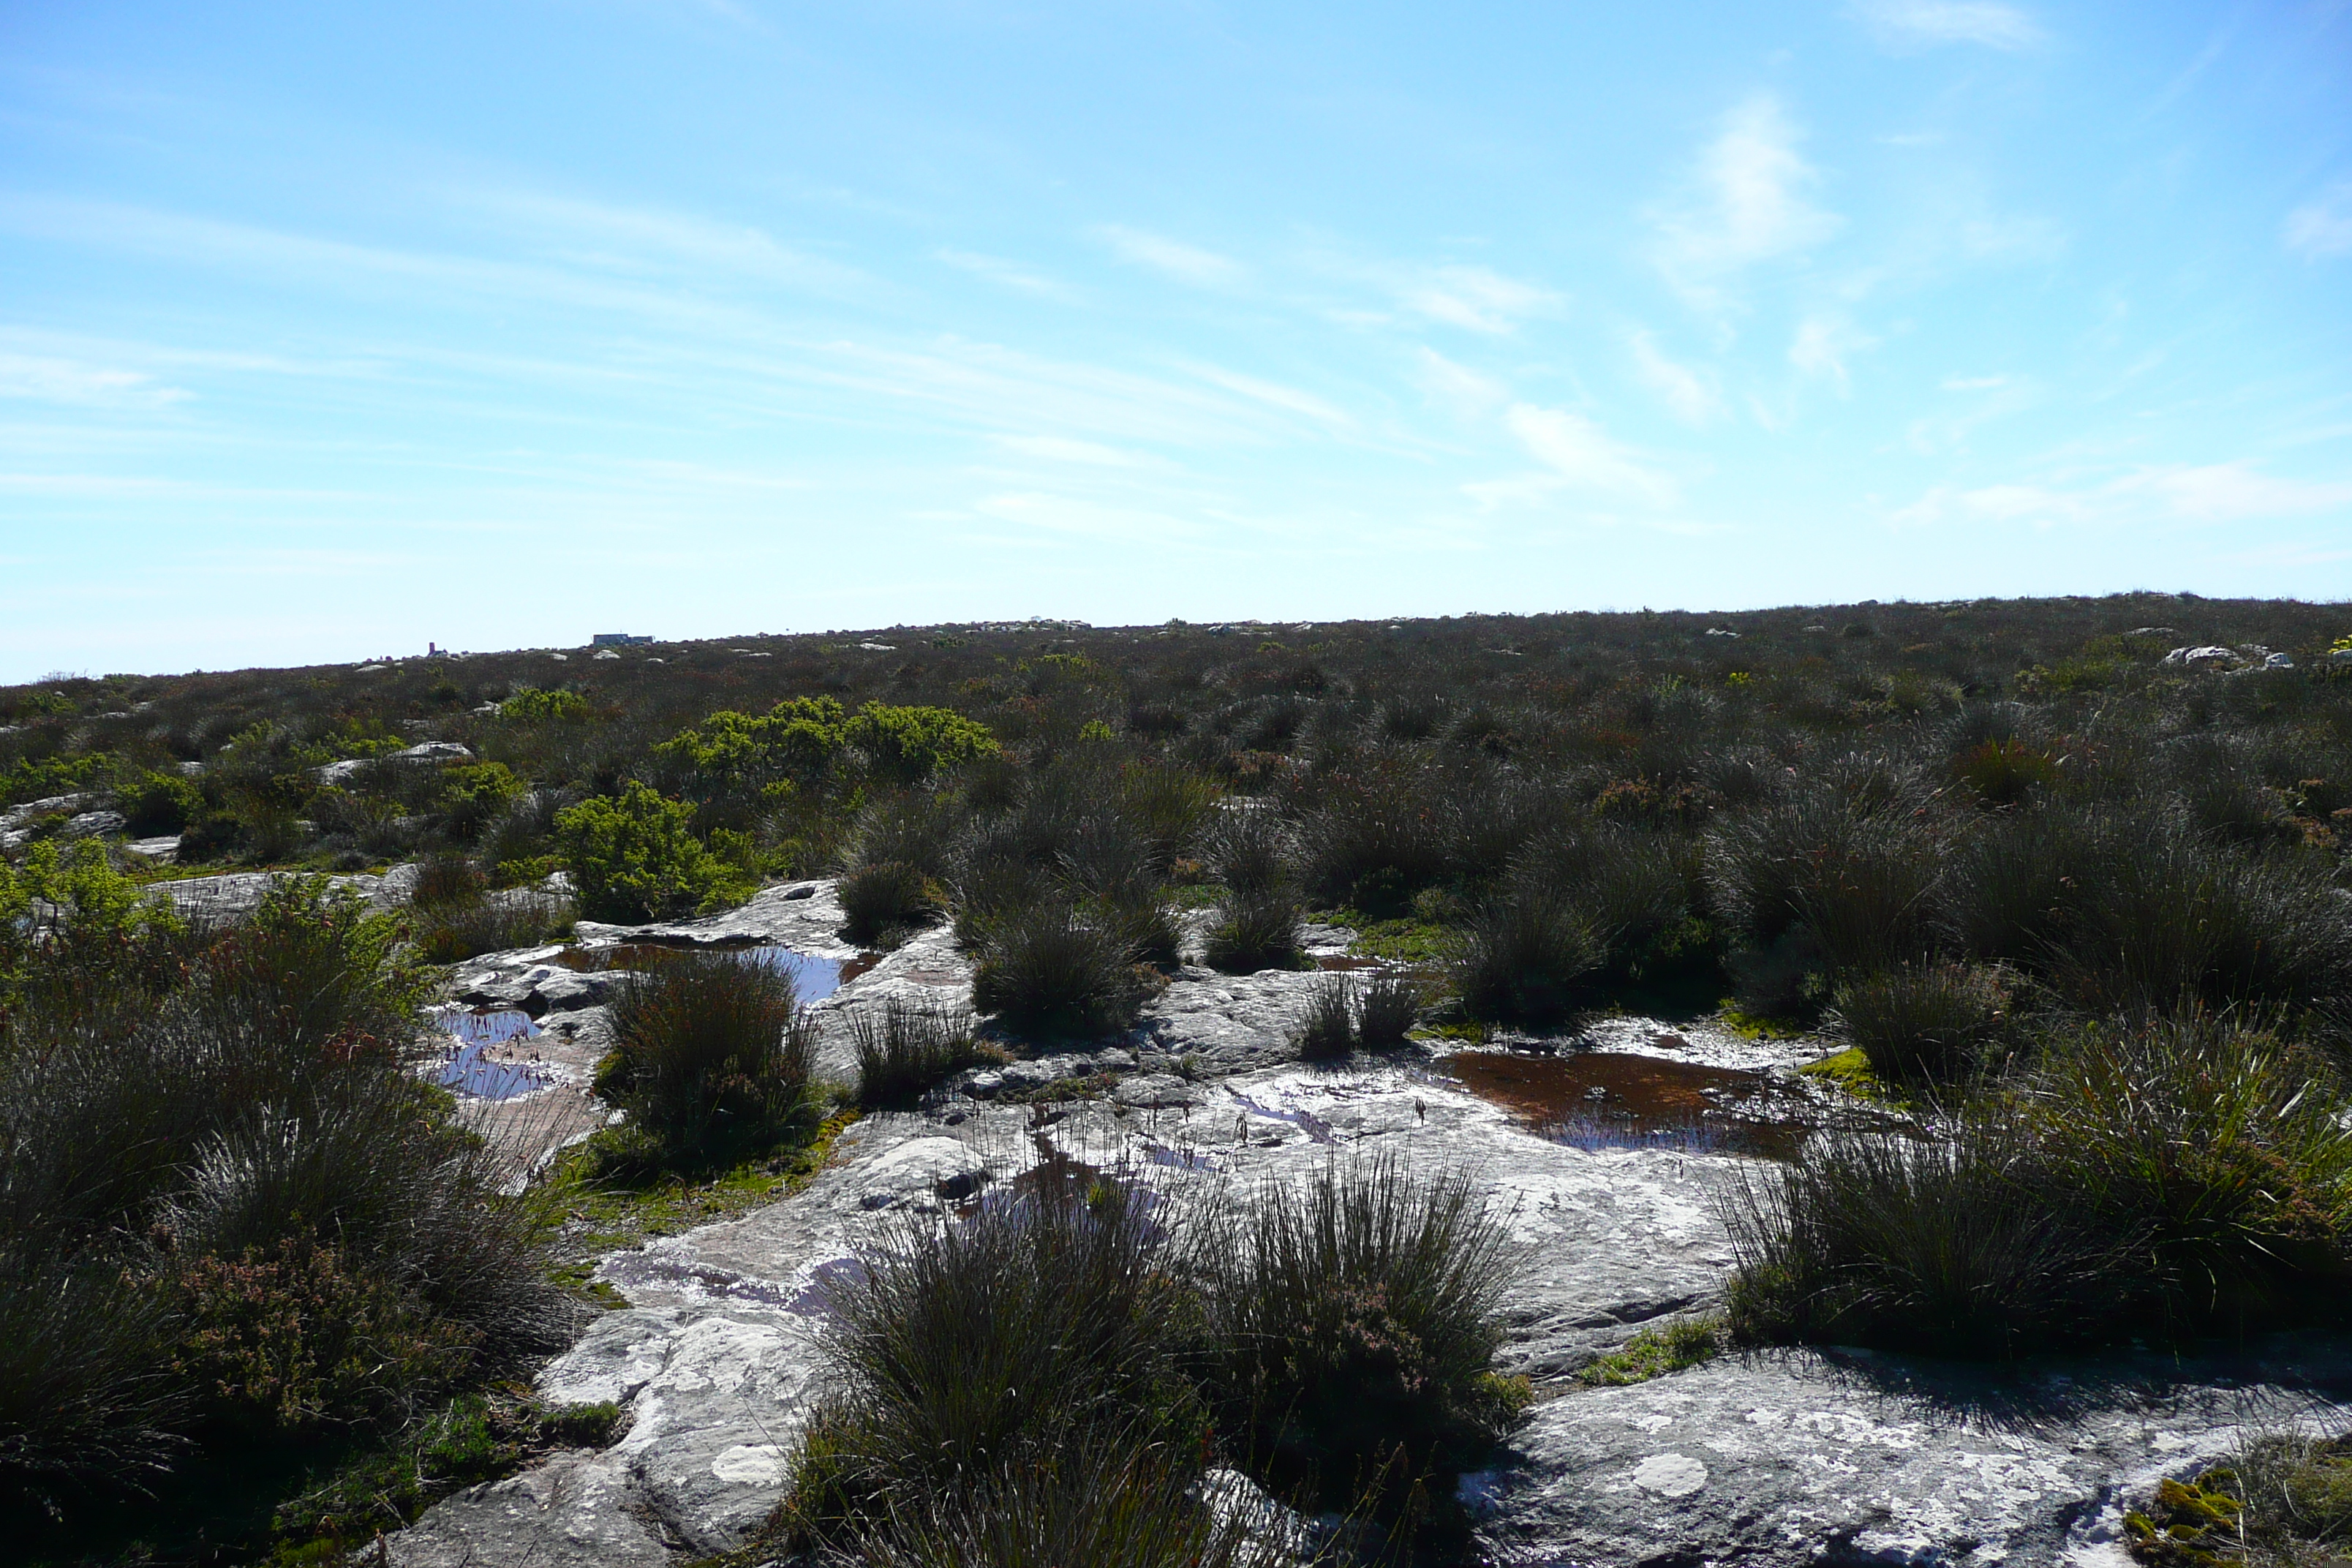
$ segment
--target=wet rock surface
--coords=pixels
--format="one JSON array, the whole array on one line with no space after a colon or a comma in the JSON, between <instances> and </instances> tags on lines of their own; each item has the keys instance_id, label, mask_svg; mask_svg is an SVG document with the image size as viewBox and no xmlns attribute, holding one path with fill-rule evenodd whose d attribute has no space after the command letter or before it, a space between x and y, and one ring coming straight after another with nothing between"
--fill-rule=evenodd
<instances>
[{"instance_id":1,"label":"wet rock surface","mask_svg":"<svg viewBox=\"0 0 2352 1568\"><path fill-rule=\"evenodd\" d=\"M919 1110L871 1115L844 1133L825 1171L780 1203L604 1258L597 1275L628 1300L540 1374L551 1399L623 1403L633 1425L611 1450L558 1456L534 1472L447 1500L389 1545L403 1565L676 1562L738 1544L774 1506L819 1369L828 1291L883 1226L945 1215L985 1193L1083 1169L1111 1171L1167 1194L1250 1205L1360 1152L1476 1170L1507 1215L1518 1271L1507 1300L1502 1369L1529 1377L1540 1401L1491 1471L1465 1479L1488 1554L1502 1564L2120 1563L2120 1510L2163 1475L2189 1475L2228 1448L2252 1400L2331 1400L2352 1384L2352 1347L2285 1341L2230 1363L2080 1362L2002 1373L1851 1352L1732 1355L1633 1387L1585 1389L1572 1374L1646 1325L1718 1304L1732 1257L1715 1196L1762 1163L1731 1148L1683 1142L1565 1140L1508 1095L1487 1097L1426 1051L1321 1068L1299 1063L1292 1038L1316 973L1301 970L1234 976L1185 967L1125 1039L967 1072ZM1710 1026L1613 1018L1573 1048L1647 1060L1661 1079L1708 1088L1726 1073L1818 1110L1823 1093L1790 1073L1819 1044L1746 1039ZM848 1019L889 999L950 1005L969 1000L968 971L940 930L890 952L816 1005L825 1071L846 1079ZM587 928L593 939L720 944L766 941L847 959L829 886L771 890L723 920L646 928ZM537 950L465 965L464 974L582 978ZM602 1007L547 1010L572 1055L600 1048Z\"/></svg>"}]
</instances>

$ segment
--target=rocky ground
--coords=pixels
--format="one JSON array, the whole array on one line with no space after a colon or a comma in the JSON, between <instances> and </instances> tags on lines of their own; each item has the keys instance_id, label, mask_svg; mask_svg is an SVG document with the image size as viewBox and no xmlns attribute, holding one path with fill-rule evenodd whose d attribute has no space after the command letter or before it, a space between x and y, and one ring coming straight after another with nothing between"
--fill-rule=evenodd
<instances>
[{"instance_id":1,"label":"rocky ground","mask_svg":"<svg viewBox=\"0 0 2352 1568\"><path fill-rule=\"evenodd\" d=\"M1717 1302L1731 1257L1713 1197L1760 1163L1690 1142L1542 1136L1522 1113L1471 1092L1433 1056L1316 1068L1297 1062L1290 1037L1315 976L1296 971L1234 976L1186 967L1118 1046L970 1072L924 1111L868 1116L842 1136L830 1165L803 1190L770 1206L604 1258L597 1274L625 1300L540 1374L550 1399L622 1403L631 1425L612 1449L562 1453L526 1474L449 1498L386 1545L401 1568L668 1564L738 1544L780 1497L824 1327L824 1289L877 1227L941 1212L992 1185L1055 1179L1069 1161L1148 1184L1171 1198L1252 1202L1339 1159L1391 1152L1421 1166L1470 1165L1508 1213L1518 1256L1503 1364L1531 1378L1541 1400L1494 1468L1463 1480L1496 1563L1590 1565L1817 1563L2121 1563L2120 1512L2163 1475L2189 1475L2228 1450L2249 1415L2352 1421L2352 1348L2332 1341L2283 1339L2229 1361L2186 1363L2132 1355L1996 1373L1854 1352L1738 1353L1631 1387L1585 1388L1572 1375L1639 1329ZM459 965L457 985L470 1000L533 1013L576 1136L599 1112L581 1085L601 1043L604 976L560 967L543 949ZM1838 1108L1788 1072L1813 1051L1801 1042L1749 1042L1709 1026L1612 1019L1583 1048L1767 1075L1782 1114L1832 1116ZM582 928L584 941L779 942L818 955L852 959L827 887L781 887L719 920L656 928ZM846 1016L891 996L953 1004L968 997L966 967L939 931L908 942L818 1003L826 1071L847 1078ZM1351 933L1322 927L1311 945L1332 955Z\"/></svg>"}]
</instances>

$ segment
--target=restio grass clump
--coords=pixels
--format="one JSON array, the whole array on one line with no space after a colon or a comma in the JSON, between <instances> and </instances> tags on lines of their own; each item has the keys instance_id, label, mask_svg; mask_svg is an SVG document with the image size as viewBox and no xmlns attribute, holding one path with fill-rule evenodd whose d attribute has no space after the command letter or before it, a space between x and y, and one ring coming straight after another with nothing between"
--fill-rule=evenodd
<instances>
[{"instance_id":1,"label":"restio grass clump","mask_svg":"<svg viewBox=\"0 0 2352 1568\"><path fill-rule=\"evenodd\" d=\"M835 1289L829 1383L802 1443L792 1489L768 1528L773 1542L835 1559L888 1563L1189 1564L1296 1562L1316 1543L1206 1505L1203 1477L1214 1464L1237 1465L1299 1504L1339 1507L1385 1529L1391 1552L1444 1514L1452 1471L1484 1456L1526 1403L1525 1388L1493 1375L1494 1311L1503 1270L1500 1229L1464 1177L1417 1178L1391 1160L1332 1168L1302 1192L1266 1190L1247 1208L1194 1207L1106 1177L983 1194L963 1217L905 1225L862 1256L862 1271ZM1345 1541L1323 1542L1323 1561L1351 1561Z\"/></svg>"},{"instance_id":2,"label":"restio grass clump","mask_svg":"<svg viewBox=\"0 0 2352 1568\"><path fill-rule=\"evenodd\" d=\"M960 1009L919 1006L894 999L852 1014L849 1023L857 1069L857 1098L860 1105L877 1108L912 1103L959 1069L985 1058L973 1035L971 1015Z\"/></svg>"},{"instance_id":3,"label":"restio grass clump","mask_svg":"<svg viewBox=\"0 0 2352 1568\"><path fill-rule=\"evenodd\" d=\"M2173 1341L2330 1321L2342 1311L2334 1285L2352 1265L2345 1194L2352 1190L2352 1110L2333 1066L2244 1019L2149 1017L2136 1024L2086 1024L2045 1043L2036 1067L1958 1110L1936 1137L1898 1130L1815 1138L1790 1168L1750 1174L1725 1204L1739 1262L1731 1321L1743 1335L1991 1357L2150 1335Z\"/></svg>"},{"instance_id":4,"label":"restio grass clump","mask_svg":"<svg viewBox=\"0 0 2352 1568\"><path fill-rule=\"evenodd\" d=\"M627 1114L627 1126L601 1135L608 1168L688 1169L716 1165L761 1150L816 1121L813 1028L798 1005L790 973L733 952L684 950L627 977L609 1003L614 1049L597 1072L597 1091Z\"/></svg>"}]
</instances>

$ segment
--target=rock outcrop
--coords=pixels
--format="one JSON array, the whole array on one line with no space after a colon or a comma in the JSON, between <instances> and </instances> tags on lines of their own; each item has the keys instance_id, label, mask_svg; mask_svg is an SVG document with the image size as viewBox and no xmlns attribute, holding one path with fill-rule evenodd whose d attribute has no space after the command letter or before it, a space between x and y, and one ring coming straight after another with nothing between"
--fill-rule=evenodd
<instances>
[{"instance_id":1,"label":"rock outcrop","mask_svg":"<svg viewBox=\"0 0 2352 1568\"><path fill-rule=\"evenodd\" d=\"M1495 1467L1462 1483L1494 1561L1531 1565L2119 1563L2120 1508L2161 1476L2190 1473L2227 1449L2252 1401L2329 1398L2352 1382L2352 1353L2328 1342L2280 1342L2233 1363L2180 1363L2127 1357L1993 1372L1858 1352L1746 1352L1627 1388L1583 1388L1572 1374L1643 1328L1718 1303L1732 1258L1716 1197L1761 1167L1752 1159L1675 1146L1580 1146L1547 1137L1415 1058L1304 1066L1290 1041L1316 975L1285 970L1239 977L1185 968L1123 1041L970 1073L920 1111L871 1115L842 1135L828 1169L778 1204L604 1258L597 1274L626 1300L539 1375L549 1398L624 1404L632 1425L610 1450L564 1453L528 1474L448 1499L388 1543L389 1561L411 1568L668 1563L739 1544L782 1496L800 1422L820 1376L827 1289L883 1226L939 1216L986 1192L1074 1163L1150 1185L1173 1202L1255 1204L1348 1157L1391 1152L1418 1166L1474 1168L1507 1216L1517 1262L1501 1364L1531 1379L1540 1401ZM830 890L778 889L719 921L595 933L680 941L786 940L806 951L845 953ZM1583 1048L1784 1076L1804 1047L1625 1018L1600 1026ZM968 982L942 932L912 941L824 1001L832 1026L889 995L961 1000ZM594 1007L563 1016L593 1029Z\"/></svg>"}]
</instances>

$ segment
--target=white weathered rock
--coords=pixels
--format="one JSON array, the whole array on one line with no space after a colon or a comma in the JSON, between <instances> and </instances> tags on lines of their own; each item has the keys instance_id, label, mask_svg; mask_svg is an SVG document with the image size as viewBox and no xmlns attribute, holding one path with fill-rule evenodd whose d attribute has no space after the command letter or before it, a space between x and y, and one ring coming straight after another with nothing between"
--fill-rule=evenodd
<instances>
[{"instance_id":1,"label":"white weathered rock","mask_svg":"<svg viewBox=\"0 0 2352 1568\"><path fill-rule=\"evenodd\" d=\"M540 1376L549 1398L623 1403L635 1424L608 1454L563 1457L548 1467L581 1500L551 1502L562 1487L527 1477L443 1503L394 1543L394 1562L441 1568L466 1544L478 1568L584 1562L581 1542L649 1520L681 1558L739 1544L782 1495L793 1447L821 1383L827 1289L856 1274L856 1253L898 1224L955 1223L945 1211L1055 1160L1117 1173L1174 1201L1276 1202L1340 1158L1389 1152L1420 1169L1471 1168L1506 1215L1517 1272L1505 1299L1501 1369L1529 1377L1541 1400L1505 1453L1460 1485L1492 1561L1610 1568L1719 1562L1791 1568L1828 1562L2038 1564L2111 1559L2124 1501L2225 1451L2243 1389L2295 1383L2293 1355L2315 1357L2306 1380L2332 1387L2352 1371L2352 1350L2303 1340L2226 1366L2116 1360L2004 1373L1847 1352L1735 1355L1631 1388L1583 1389L1571 1374L1644 1326L1718 1304L1733 1257L1715 1199L1752 1161L1657 1147L1584 1149L1546 1140L1413 1059L1304 1067L1288 1039L1314 974L1288 971L1238 977L1184 969L1124 1045L1012 1063L968 1077L921 1111L870 1115L843 1134L829 1167L783 1202L604 1258L598 1275L629 1300ZM1782 1068L1820 1048L1635 1018L1596 1024L1589 1047L1717 1067ZM938 931L922 934L820 1006L834 1062L847 1016L888 997L963 996L962 963ZM801 899L774 889L724 927L801 946L837 929L838 907L825 886ZM635 1564L649 1538L614 1533L609 1560ZM1215 1506L1277 1506L1219 1480ZM660 930L673 940L721 928L699 921Z\"/></svg>"}]
</instances>

